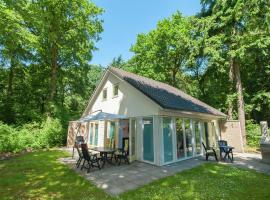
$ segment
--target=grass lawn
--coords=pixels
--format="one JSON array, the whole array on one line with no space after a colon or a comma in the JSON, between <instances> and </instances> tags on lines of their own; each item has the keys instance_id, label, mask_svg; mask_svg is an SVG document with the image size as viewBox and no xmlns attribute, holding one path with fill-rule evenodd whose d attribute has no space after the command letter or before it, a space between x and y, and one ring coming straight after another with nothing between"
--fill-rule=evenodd
<instances>
[{"instance_id":1,"label":"grass lawn","mask_svg":"<svg viewBox=\"0 0 270 200\"><path fill-rule=\"evenodd\" d=\"M67 152L57 151L43 151L27 154L4 161L0 161L0 199L74 199L95 199L99 200L112 199L134 199L138 200L143 199L214 199L269 199L270 195L270 176L250 170L245 170L219 164L209 163L181 173L154 182L150 184L132 191L127 192L117 197L111 197L77 174L61 163L57 162L57 158L67 156Z\"/></svg>"}]
</instances>

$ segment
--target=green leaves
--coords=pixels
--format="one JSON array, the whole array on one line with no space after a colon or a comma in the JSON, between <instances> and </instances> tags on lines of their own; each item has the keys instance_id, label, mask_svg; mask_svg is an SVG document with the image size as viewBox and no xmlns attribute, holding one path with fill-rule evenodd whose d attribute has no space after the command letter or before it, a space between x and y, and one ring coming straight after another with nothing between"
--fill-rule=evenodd
<instances>
[{"instance_id":1,"label":"green leaves","mask_svg":"<svg viewBox=\"0 0 270 200\"><path fill-rule=\"evenodd\" d=\"M186 66L188 59L188 53L191 45L191 23L189 18L183 17L181 13L177 12L169 18L159 21L155 30L153 30L146 34L140 34L138 35L136 43L131 47L131 51L135 54L131 60L129 61L129 65L133 66L132 71L143 75L149 77L153 77L157 80L175 85L178 85L176 78Z\"/></svg>"}]
</instances>

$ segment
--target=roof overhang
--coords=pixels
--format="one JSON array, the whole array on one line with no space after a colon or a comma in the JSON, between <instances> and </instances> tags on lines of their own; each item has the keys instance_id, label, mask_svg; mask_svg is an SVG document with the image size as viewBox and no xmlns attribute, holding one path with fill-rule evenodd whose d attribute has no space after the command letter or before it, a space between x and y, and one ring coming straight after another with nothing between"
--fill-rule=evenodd
<instances>
[{"instance_id":1,"label":"roof overhang","mask_svg":"<svg viewBox=\"0 0 270 200\"><path fill-rule=\"evenodd\" d=\"M227 117L226 115L222 116L223 115L215 115L211 114L203 113L188 111L173 110L169 109L162 109L161 111L160 109L159 115L170 116L180 117L189 118L201 119L210 120L222 119L226 119Z\"/></svg>"},{"instance_id":2,"label":"roof overhang","mask_svg":"<svg viewBox=\"0 0 270 200\"><path fill-rule=\"evenodd\" d=\"M88 115L79 119L78 122L82 123L92 121L98 121L109 120L122 119L126 119L127 117L126 115L122 115L109 113L103 112L98 112L100 113Z\"/></svg>"}]
</instances>

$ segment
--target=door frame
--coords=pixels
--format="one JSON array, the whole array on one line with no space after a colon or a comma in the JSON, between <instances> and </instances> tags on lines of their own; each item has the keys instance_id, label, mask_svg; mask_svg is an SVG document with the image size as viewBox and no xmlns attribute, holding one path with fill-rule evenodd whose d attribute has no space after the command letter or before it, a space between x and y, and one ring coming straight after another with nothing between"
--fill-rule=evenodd
<instances>
[{"instance_id":1,"label":"door frame","mask_svg":"<svg viewBox=\"0 0 270 200\"><path fill-rule=\"evenodd\" d=\"M137 156L137 150L136 148L137 144L136 146L137 140L137 119L135 118L129 118L129 161L132 162L136 160ZM134 129L134 147L135 145L134 149L135 147L134 155L131 155L132 149L133 148L132 141L132 121L134 121L135 128Z\"/></svg>"}]
</instances>

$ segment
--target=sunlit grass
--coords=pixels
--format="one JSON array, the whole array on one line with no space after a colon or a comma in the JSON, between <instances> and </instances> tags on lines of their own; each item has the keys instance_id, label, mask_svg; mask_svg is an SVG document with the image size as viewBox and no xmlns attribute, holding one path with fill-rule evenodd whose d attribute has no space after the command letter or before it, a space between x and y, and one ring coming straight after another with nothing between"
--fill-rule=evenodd
<instances>
[{"instance_id":1,"label":"sunlit grass","mask_svg":"<svg viewBox=\"0 0 270 200\"><path fill-rule=\"evenodd\" d=\"M208 199L206 200L215 199L263 199L269 199L270 195L270 176L256 172L252 170L245 170L233 167L212 163L208 163L190 170L185 171L176 175L159 180L133 191L130 191L122 195L122 199L153 199L157 200L166 199Z\"/></svg>"},{"instance_id":2,"label":"sunlit grass","mask_svg":"<svg viewBox=\"0 0 270 200\"><path fill-rule=\"evenodd\" d=\"M213 163L209 163L177 174L173 176L155 181L150 184L132 191L129 191L117 197L112 197L108 195L80 176L66 166L57 161L58 158L68 156L66 152L60 151L42 151L27 154L4 161L0 161L0 199L74 199L91 199L95 200L112 199L168 199L261 199L269 199L270 193L270 176L258 173L252 170L245 170L232 167L225 165L221 165Z\"/></svg>"},{"instance_id":3,"label":"sunlit grass","mask_svg":"<svg viewBox=\"0 0 270 200\"><path fill-rule=\"evenodd\" d=\"M110 199L110 197L100 189L98 189L66 166L57 161L58 158L68 156L67 152L57 151L46 151L44 152L36 152L13 158L9 160L0 162L1 169L0 180L0 199L72 199Z\"/></svg>"}]
</instances>

